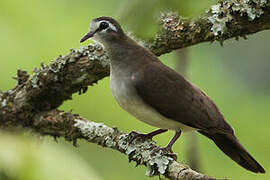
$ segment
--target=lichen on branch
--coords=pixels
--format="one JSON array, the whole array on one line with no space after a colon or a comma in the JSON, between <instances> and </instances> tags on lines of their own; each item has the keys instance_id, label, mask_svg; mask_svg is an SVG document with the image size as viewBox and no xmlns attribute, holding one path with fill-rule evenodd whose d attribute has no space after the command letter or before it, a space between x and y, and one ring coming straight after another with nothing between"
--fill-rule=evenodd
<instances>
[{"instance_id":1,"label":"lichen on branch","mask_svg":"<svg viewBox=\"0 0 270 180\"><path fill-rule=\"evenodd\" d=\"M32 119L35 114L44 111L48 111L59 107L64 101L72 98L72 94L77 92L84 93L88 87L94 84L99 80L109 75L109 59L103 48L100 44L92 44L87 47L83 47L78 50L71 50L70 53L64 56L60 56L55 59L48 65L41 65L41 67L35 69L33 74L29 79L29 75L24 71L18 70L16 80L17 78L17 86L10 90L2 93L0 97L0 127L9 126L11 127L18 123L23 126L27 126L32 123Z\"/></svg>"},{"instance_id":2,"label":"lichen on branch","mask_svg":"<svg viewBox=\"0 0 270 180\"><path fill-rule=\"evenodd\" d=\"M72 141L76 147L77 139L83 139L89 142L118 151L126 155L130 161L136 162L136 165L143 165L147 167L146 175L149 176L163 175L168 178L174 180L180 179L199 180L213 180L214 178L195 172L186 165L177 162L170 156L173 154L166 154L157 146L155 142L149 139L146 140L142 139L136 139L131 142L130 140L135 134L133 133L127 134L115 128L111 128L103 124L90 121L78 115L57 110L54 110L38 114L33 118L34 122L31 127L35 131L41 134L50 135L56 138L63 137L68 141Z\"/></svg>"},{"instance_id":3,"label":"lichen on branch","mask_svg":"<svg viewBox=\"0 0 270 180\"><path fill-rule=\"evenodd\" d=\"M169 12L161 14L160 20L161 28L159 32L154 39L150 40L149 48L157 55L159 55L170 52L173 50L208 41L212 42L216 40L222 43L224 40L232 38L244 37L250 34L263 30L270 29L270 5L269 0L224 0L214 5L198 18L192 19L183 18L176 13Z\"/></svg>"},{"instance_id":4,"label":"lichen on branch","mask_svg":"<svg viewBox=\"0 0 270 180\"><path fill-rule=\"evenodd\" d=\"M234 17L235 13L236 14L241 17L247 17L248 21L253 22L256 18L260 18L264 13L264 9L268 4L267 0L233 0L227 1L229 0L225 1L222 1L219 3L215 5L211 6L209 13L210 14L207 19L212 23L211 31L212 31L215 36L218 36L228 32L228 25L226 24L233 23Z\"/></svg>"}]
</instances>

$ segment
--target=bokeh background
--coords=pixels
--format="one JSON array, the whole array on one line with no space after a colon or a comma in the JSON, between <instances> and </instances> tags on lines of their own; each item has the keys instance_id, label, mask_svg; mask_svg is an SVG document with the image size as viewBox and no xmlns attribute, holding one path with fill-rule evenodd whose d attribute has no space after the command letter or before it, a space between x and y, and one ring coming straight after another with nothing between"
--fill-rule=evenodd
<instances>
[{"instance_id":1,"label":"bokeh background","mask_svg":"<svg viewBox=\"0 0 270 180\"><path fill-rule=\"evenodd\" d=\"M258 175L246 171L224 155L209 139L198 135L198 147L200 171L209 175L220 178L245 179L255 179L266 180L270 179L270 143L269 139L270 115L270 31L265 31L249 36L247 40L241 39L239 41L231 40L226 41L223 48L217 43L204 43L188 48L188 64L186 68L188 78L204 90L218 105L228 121L234 128L237 136L249 152L263 165L268 174ZM28 0L24 1L16 0L0 0L0 89L4 91L14 87L16 83L13 79L18 68L31 72L34 67L39 67L42 62L48 63L60 54L64 55L68 53L70 48L80 48L79 40L87 31L90 20L98 16L111 16L119 19L125 30L142 39L152 38L157 29L157 22L160 12L176 11L186 17L195 17L207 10L217 0L206 0L202 1L192 0L172 0L168 1L158 0L136 0L132 1L116 0L76 0ZM145 167L135 167L135 163L128 163L127 157L117 152L80 141L78 149L60 139L59 143L54 142L52 138L45 137L39 137L31 133L16 133L0 132L0 180L14 179L18 180L69 179L80 180L91 179L149 179L145 175ZM90 88L86 94L81 95L73 94L73 101L67 101L60 107L64 110L70 110L94 121L117 127L127 132L134 130L141 132L148 132L155 129L135 119L120 108L114 100L109 89L109 78L105 78L97 85ZM186 134L177 141L173 149L178 155L181 162L187 163ZM161 56L163 62L174 69L178 57L173 53ZM160 146L166 145L174 133L169 132L155 138Z\"/></svg>"}]
</instances>

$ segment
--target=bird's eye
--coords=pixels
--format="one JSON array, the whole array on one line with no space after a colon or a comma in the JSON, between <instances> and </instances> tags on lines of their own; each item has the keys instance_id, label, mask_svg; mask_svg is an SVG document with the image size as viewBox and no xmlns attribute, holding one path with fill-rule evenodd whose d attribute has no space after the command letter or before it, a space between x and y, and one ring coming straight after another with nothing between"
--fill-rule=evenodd
<instances>
[{"instance_id":1,"label":"bird's eye","mask_svg":"<svg viewBox=\"0 0 270 180\"><path fill-rule=\"evenodd\" d=\"M101 22L99 26L99 27L101 30L105 29L110 25L106 22Z\"/></svg>"}]
</instances>

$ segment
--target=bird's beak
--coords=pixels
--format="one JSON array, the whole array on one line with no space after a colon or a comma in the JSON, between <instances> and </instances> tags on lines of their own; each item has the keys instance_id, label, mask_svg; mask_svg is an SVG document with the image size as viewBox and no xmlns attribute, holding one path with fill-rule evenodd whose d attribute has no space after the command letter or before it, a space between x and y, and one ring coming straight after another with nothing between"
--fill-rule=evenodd
<instances>
[{"instance_id":1,"label":"bird's beak","mask_svg":"<svg viewBox=\"0 0 270 180\"><path fill-rule=\"evenodd\" d=\"M91 31L87 33L80 41L80 43L81 43L90 38L94 36L95 32Z\"/></svg>"}]
</instances>

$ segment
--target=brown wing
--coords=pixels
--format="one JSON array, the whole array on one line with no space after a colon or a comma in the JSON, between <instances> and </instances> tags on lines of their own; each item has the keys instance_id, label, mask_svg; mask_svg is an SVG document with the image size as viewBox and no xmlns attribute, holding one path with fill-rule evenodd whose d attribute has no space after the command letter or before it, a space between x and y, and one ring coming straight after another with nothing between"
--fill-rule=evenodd
<instances>
[{"instance_id":1,"label":"brown wing","mask_svg":"<svg viewBox=\"0 0 270 180\"><path fill-rule=\"evenodd\" d=\"M158 112L164 116L168 118L182 123L189 126L202 130L210 132L212 131L217 132L232 133L233 131L229 124L226 122L216 106L208 96L197 87L189 82L182 76L173 70L168 67L164 65L159 61L151 61L151 63L147 63L138 71L133 75L133 80L135 84L136 89L138 93L145 103L149 104L152 107Z\"/></svg>"}]
</instances>

